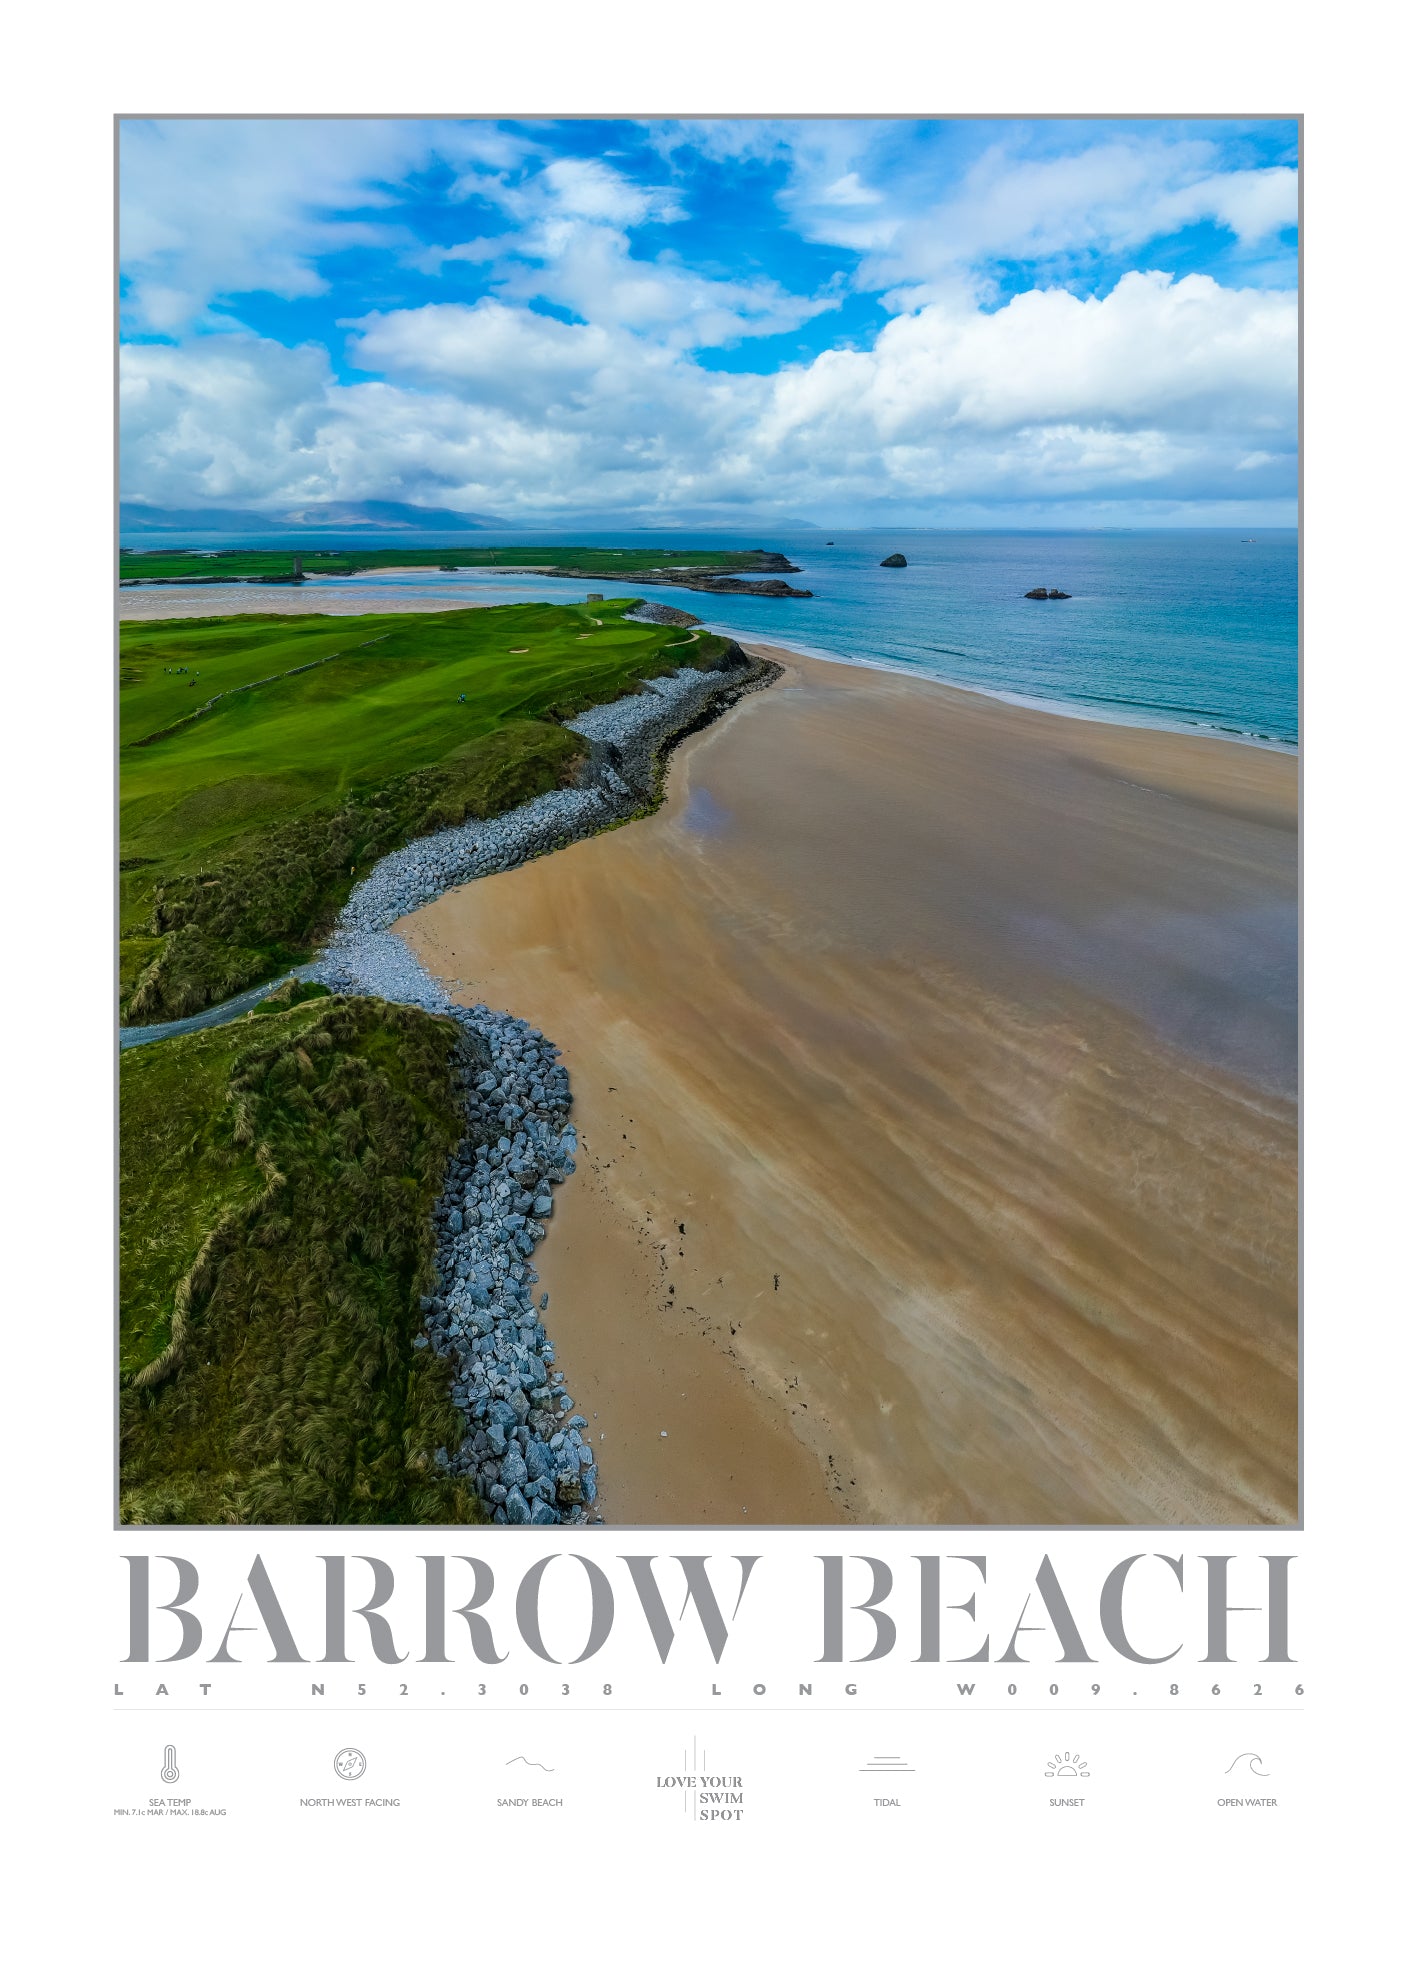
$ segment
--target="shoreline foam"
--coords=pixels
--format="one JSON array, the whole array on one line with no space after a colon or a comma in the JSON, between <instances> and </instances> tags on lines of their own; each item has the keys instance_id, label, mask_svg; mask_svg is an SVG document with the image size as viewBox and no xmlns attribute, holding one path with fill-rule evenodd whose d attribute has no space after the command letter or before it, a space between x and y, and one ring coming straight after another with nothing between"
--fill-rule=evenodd
<instances>
[{"instance_id":1,"label":"shoreline foam","mask_svg":"<svg viewBox=\"0 0 1417 1984\"><path fill-rule=\"evenodd\" d=\"M1154 731L1167 735L1208 737L1297 757L1298 741L1205 720L1189 723L1177 719L1167 722L1161 714L1138 705L1125 705L1137 711L1136 717L1111 713L1084 701L1048 700L1016 691L967 682L916 665L857 654L844 655L828 649L799 642L789 644L766 640L762 636L718 626L711 629L750 649L794 654L838 666L896 675L920 683L938 685L963 694L1079 721L1089 721L1115 728Z\"/></svg>"}]
</instances>

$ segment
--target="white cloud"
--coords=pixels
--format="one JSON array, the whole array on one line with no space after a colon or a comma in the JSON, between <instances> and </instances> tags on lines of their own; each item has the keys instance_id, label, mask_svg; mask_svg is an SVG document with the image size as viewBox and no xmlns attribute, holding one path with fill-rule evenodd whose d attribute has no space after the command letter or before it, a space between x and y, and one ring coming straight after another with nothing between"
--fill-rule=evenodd
<instances>
[{"instance_id":1,"label":"white cloud","mask_svg":"<svg viewBox=\"0 0 1417 1984\"><path fill-rule=\"evenodd\" d=\"M857 172L852 171L843 175L821 190L819 197L824 205L843 207L876 206L882 203L884 196L881 192L863 185Z\"/></svg>"},{"instance_id":2,"label":"white cloud","mask_svg":"<svg viewBox=\"0 0 1417 1984\"><path fill-rule=\"evenodd\" d=\"M1226 492L1237 458L1267 441L1272 490L1281 493L1291 477L1295 406L1295 302L1291 296L1225 289L1208 278L1132 274L1103 299L1080 299L1061 289L1029 291L992 314L959 302L935 303L888 323L870 352L835 351L779 374L748 446L798 487L836 488L845 501L879 477L899 501L978 496L1095 497L1139 488L1214 495Z\"/></svg>"},{"instance_id":3,"label":"white cloud","mask_svg":"<svg viewBox=\"0 0 1417 1984\"><path fill-rule=\"evenodd\" d=\"M503 234L412 251L406 259L425 273L435 274L452 262L487 268L487 282L497 298L509 302L548 301L600 327L641 331L676 347L731 345L741 339L795 329L815 315L836 306L837 296L796 297L770 278L735 279L693 270L668 249L653 255L633 252L627 229L652 222L666 225L686 218L673 189L637 183L602 159L563 156L516 180L483 176L477 191L516 223ZM426 319L435 355L446 352L455 316L435 305ZM359 346L359 362L378 368L384 339L379 317L371 317ZM412 322L399 328L406 348L417 332ZM486 327L479 321L468 326L474 346ZM418 311L388 314L416 320Z\"/></svg>"},{"instance_id":4,"label":"white cloud","mask_svg":"<svg viewBox=\"0 0 1417 1984\"><path fill-rule=\"evenodd\" d=\"M120 374L120 423L124 456L143 488L165 492L154 500L225 502L267 492L276 474L285 493L324 495L331 468L321 427L328 410L329 365L325 353L315 346L291 350L268 341L237 336L203 338L186 347L138 344L122 350Z\"/></svg>"},{"instance_id":5,"label":"white cloud","mask_svg":"<svg viewBox=\"0 0 1417 1984\"><path fill-rule=\"evenodd\" d=\"M427 149L426 132L398 120L327 120L198 119L124 123L121 130L121 250L128 285L127 312L138 328L168 334L203 316L213 298L259 289L287 298L319 294L325 286L315 264L319 253L380 238L378 224L329 217L335 213L387 204L380 182L404 175Z\"/></svg>"},{"instance_id":6,"label":"white cloud","mask_svg":"<svg viewBox=\"0 0 1417 1984\"><path fill-rule=\"evenodd\" d=\"M499 183L500 177L522 166L535 155L536 148L530 140L518 133L508 131L495 122L480 120L459 121L454 149L444 138L443 149L449 157L456 155L468 161L468 168L454 179L447 196L454 203L481 193L486 185Z\"/></svg>"},{"instance_id":7,"label":"white cloud","mask_svg":"<svg viewBox=\"0 0 1417 1984\"><path fill-rule=\"evenodd\" d=\"M789 331L838 304L836 294L799 298L769 279L733 280L693 271L667 251L654 257L632 254L628 236L618 228L559 211L545 215L517 235L468 242L424 256L420 266L459 260L489 266L489 282L499 299L521 302L542 298L600 327L641 331L678 348L732 345L743 338ZM438 306L388 314L388 318L425 319L436 331L436 344L446 348L446 334L461 306ZM381 365L381 316L361 320L370 327L358 348L360 364Z\"/></svg>"},{"instance_id":8,"label":"white cloud","mask_svg":"<svg viewBox=\"0 0 1417 1984\"><path fill-rule=\"evenodd\" d=\"M686 147L702 158L718 162L765 161L788 155L803 126L790 120L723 117L717 118L656 120L643 127L647 141L663 157L670 160Z\"/></svg>"},{"instance_id":9,"label":"white cloud","mask_svg":"<svg viewBox=\"0 0 1417 1984\"><path fill-rule=\"evenodd\" d=\"M799 425L813 426L827 410L868 426L884 441L924 427L941 437L959 428L986 433L1059 424L1133 428L1286 425L1292 422L1295 385L1295 298L1278 293L1227 290L1208 277L1134 273L1124 277L1106 298L1080 298L1061 288L1027 291L993 313L959 304L932 304L888 323L870 352L824 352L811 366L787 369L775 380L772 440L780 440Z\"/></svg>"},{"instance_id":10,"label":"white cloud","mask_svg":"<svg viewBox=\"0 0 1417 1984\"><path fill-rule=\"evenodd\" d=\"M124 492L151 501L393 497L518 514L748 501L849 520L893 505L923 515L946 501L1109 501L1125 495L1183 501L1232 497L1237 468L1256 499L1292 493L1295 374L1295 299L1268 292L1227 290L1208 278L1132 274L1103 299L1081 299L1061 289L1028 292L991 314L957 297L891 320L869 351L833 351L769 377L706 372L673 343L602 323L566 325L502 301L389 313L366 320L358 335L361 358L385 374L379 383L339 385L316 348L293 352L255 337L201 337L182 347L136 346L125 355Z\"/></svg>"},{"instance_id":11,"label":"white cloud","mask_svg":"<svg viewBox=\"0 0 1417 1984\"><path fill-rule=\"evenodd\" d=\"M1282 229L1295 226L1298 218L1298 177L1296 169L1281 166L1255 170L1233 171L1209 176L1179 190L1158 204L1157 221L1175 226L1209 217L1233 233L1240 242L1249 245L1266 239Z\"/></svg>"},{"instance_id":12,"label":"white cloud","mask_svg":"<svg viewBox=\"0 0 1417 1984\"><path fill-rule=\"evenodd\" d=\"M741 502L852 516L966 500L1066 502L1270 500L1293 493L1296 306L1278 234L1294 220L1297 178L1288 166L1231 169L1213 136L1002 128L983 151L967 127L842 120L658 125L654 184L606 156L554 155L554 138L477 121L196 119L125 125L123 243L130 320L174 342L130 347L124 356L124 493L157 501L265 502L390 496L517 513ZM700 268L636 230L684 221L686 145L708 160L787 164L780 211L799 238L837 251L834 280L805 297L747 264ZM342 325L362 382L340 383L322 346L287 348L244 330L231 299L250 289L296 299L322 293L321 256L351 246L383 248L376 279L392 301ZM692 354L793 331L838 306L852 286L878 297L888 319L868 349L833 349L764 377L706 369ZM1206 219L1230 233L1252 274L1248 288L1133 268L1103 294L1072 293L1080 270L1145 260L1145 244ZM453 176L448 210L484 232L448 246L413 232L405 195L431 167ZM410 269L447 284L456 300L400 306ZM995 309L998 263L1033 265L1034 285Z\"/></svg>"},{"instance_id":13,"label":"white cloud","mask_svg":"<svg viewBox=\"0 0 1417 1984\"><path fill-rule=\"evenodd\" d=\"M213 301L254 290L289 298L320 295L327 286L318 268L319 257L342 248L375 245L411 251L416 246L399 225L350 216L390 208L410 174L438 160L454 168L468 166L459 183L479 178L500 189L504 172L524 162L532 149L526 141L479 120L202 118L122 122L120 241L127 291L124 310L135 329L168 334L207 318Z\"/></svg>"},{"instance_id":14,"label":"white cloud","mask_svg":"<svg viewBox=\"0 0 1417 1984\"><path fill-rule=\"evenodd\" d=\"M684 218L683 210L670 189L642 186L599 160L566 156L552 161L538 178L547 195L546 203L555 213L624 226L650 221L669 222Z\"/></svg>"},{"instance_id":15,"label":"white cloud","mask_svg":"<svg viewBox=\"0 0 1417 1984\"><path fill-rule=\"evenodd\" d=\"M351 342L351 357L361 369L421 384L433 383L529 410L544 409L608 386L610 369L631 356L602 325L566 323L488 298L475 305L447 304L373 315L363 320Z\"/></svg>"},{"instance_id":16,"label":"white cloud","mask_svg":"<svg viewBox=\"0 0 1417 1984\"><path fill-rule=\"evenodd\" d=\"M962 172L942 166L928 142L914 155L904 151L899 127L847 126L803 127L791 142L792 173L782 201L794 224L808 238L864 254L855 285L868 290L927 283L1002 260L1040 261L1129 251L1196 221L1213 220L1247 247L1294 223L1297 215L1297 173L1292 167L1220 170L1218 146L1206 137L1144 137L1129 133L1034 157L1020 152L1013 136L991 145Z\"/></svg>"}]
</instances>

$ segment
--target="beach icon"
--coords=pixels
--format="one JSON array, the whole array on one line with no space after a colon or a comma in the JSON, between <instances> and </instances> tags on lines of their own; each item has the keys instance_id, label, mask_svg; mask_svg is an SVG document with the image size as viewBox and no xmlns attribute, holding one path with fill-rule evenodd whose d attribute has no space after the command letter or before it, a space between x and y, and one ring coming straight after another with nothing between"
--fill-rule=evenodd
<instances>
[{"instance_id":1,"label":"beach icon","mask_svg":"<svg viewBox=\"0 0 1417 1984\"><path fill-rule=\"evenodd\" d=\"M1065 1750L1056 1754L1045 1765L1044 1773L1045 1778L1083 1778L1091 1775L1088 1766L1078 1753Z\"/></svg>"}]
</instances>

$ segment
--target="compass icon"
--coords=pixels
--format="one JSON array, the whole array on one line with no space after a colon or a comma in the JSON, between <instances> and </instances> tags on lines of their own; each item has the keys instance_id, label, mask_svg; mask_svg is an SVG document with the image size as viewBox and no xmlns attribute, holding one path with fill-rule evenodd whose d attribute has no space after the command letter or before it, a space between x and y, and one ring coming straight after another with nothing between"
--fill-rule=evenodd
<instances>
[{"instance_id":1,"label":"compass icon","mask_svg":"<svg viewBox=\"0 0 1417 1984\"><path fill-rule=\"evenodd\" d=\"M353 1781L362 1776L366 1768L367 1761L363 1752L356 1748L348 1747L339 1750L332 1761L336 1775L345 1781Z\"/></svg>"}]
</instances>

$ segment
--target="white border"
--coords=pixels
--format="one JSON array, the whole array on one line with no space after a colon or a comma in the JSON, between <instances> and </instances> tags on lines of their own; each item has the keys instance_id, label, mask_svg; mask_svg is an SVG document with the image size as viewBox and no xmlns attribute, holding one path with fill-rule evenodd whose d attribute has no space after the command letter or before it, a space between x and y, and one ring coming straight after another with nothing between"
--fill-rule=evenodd
<instances>
[{"instance_id":1,"label":"white border","mask_svg":"<svg viewBox=\"0 0 1417 1984\"><path fill-rule=\"evenodd\" d=\"M176 1959L213 1976L294 1976L333 1953L420 1967L551 1961L590 1976L773 1974L826 1959L836 1974L905 1961L1013 1979L1045 1966L1061 1976L1323 1975L1331 1947L1347 1975L1376 1975L1397 1835L1384 1830L1385 1772L1411 1619L1405 1538L1412 1299L1396 1246L1410 1223L1409 870L1411 647L1405 594L1412 280L1405 232L1404 67L1381 10L1360 5L1345 16L1213 0L1165 14L1121 4L977 10L719 7L684 16L656 7L546 5L522 13L431 3L404 17L356 0L342 7L140 5L104 14L24 14L9 38L13 101L5 123L10 298L4 320L11 422L4 481L14 635L8 645L10 927L21 955L7 976L11 1135L7 1445L22 1458L5 1514L16 1560L16 1767L35 1790L25 1829L42 1854L32 1885L49 1961L25 1972L66 1976L91 1959L121 1979ZM834 1852L787 1834L722 1866L667 1832L583 1840L536 1867L499 1869L475 1841L392 1842L367 1864L332 1844L208 1855L202 1842L120 1838L90 1795L87 1763L110 1727L95 1697L108 1555L108 1047L108 574L93 548L109 542L109 121L114 111L438 110L440 96L459 111L591 113L670 101L705 112L1304 112L1307 150L1308 1296L1307 1632L1315 1671L1310 1815L1300 1830L1238 1852L1164 1816L1091 1842L914 1834L887 1850L844 1836ZM1345 1914L1338 1901L1355 1873L1361 1900Z\"/></svg>"}]
</instances>

